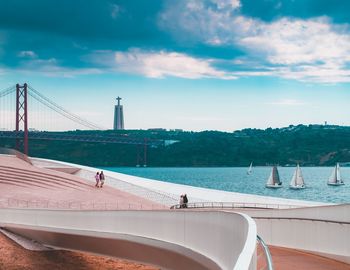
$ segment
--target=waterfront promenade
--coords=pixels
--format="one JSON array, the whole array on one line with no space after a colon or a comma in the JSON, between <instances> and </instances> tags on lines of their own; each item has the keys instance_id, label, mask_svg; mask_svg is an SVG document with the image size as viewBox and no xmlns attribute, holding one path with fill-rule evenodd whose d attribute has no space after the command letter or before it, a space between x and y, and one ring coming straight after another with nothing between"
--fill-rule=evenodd
<instances>
[{"instance_id":1,"label":"waterfront promenade","mask_svg":"<svg viewBox=\"0 0 350 270\"><path fill-rule=\"evenodd\" d=\"M109 210L118 209L122 210L131 209L165 209L163 205L112 187L107 184L102 189L94 187L94 177L89 182L73 174L68 174L63 171L74 172L67 167L61 167L56 170L54 169L41 168L32 165L14 156L0 156L0 183L1 187L0 192L0 206L36 208L75 209L102 209Z\"/></svg>"},{"instance_id":2,"label":"waterfront promenade","mask_svg":"<svg viewBox=\"0 0 350 270\"><path fill-rule=\"evenodd\" d=\"M163 184L158 181L142 179L109 172L105 172L107 179L107 185L102 189L95 189L93 175L97 169L54 161L35 159L31 159L32 165L12 156L0 156L0 168L3 172L0 181L1 188L0 193L0 208L63 209L76 210L162 210L170 213L169 206L177 203L177 195L187 191L191 201L197 200L201 202L209 200L230 201L238 202L244 195L235 193L229 194L224 192L210 191L175 184L173 188L169 188L170 183ZM349 265L329 259L292 249L276 247L272 247L271 251L275 265L275 269L322 269L350 269ZM264 201L264 197L251 195L244 198L240 201L247 204L253 201L271 206L275 205L279 208L284 208L301 206L322 205L317 203L269 198ZM258 250L258 269L262 269L264 265L264 258ZM171 209L171 212L179 212ZM185 210L184 214L190 212ZM9 177L4 177L5 173ZM92 267L86 269L96 269Z\"/></svg>"}]
</instances>

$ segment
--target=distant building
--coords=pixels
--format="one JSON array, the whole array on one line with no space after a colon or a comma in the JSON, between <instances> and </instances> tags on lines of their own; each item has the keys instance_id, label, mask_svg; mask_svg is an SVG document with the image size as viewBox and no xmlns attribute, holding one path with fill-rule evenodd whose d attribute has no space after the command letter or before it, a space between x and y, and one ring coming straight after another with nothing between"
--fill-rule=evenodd
<instances>
[{"instance_id":1,"label":"distant building","mask_svg":"<svg viewBox=\"0 0 350 270\"><path fill-rule=\"evenodd\" d=\"M149 128L148 131L166 131L166 129L162 128Z\"/></svg>"},{"instance_id":2,"label":"distant building","mask_svg":"<svg viewBox=\"0 0 350 270\"><path fill-rule=\"evenodd\" d=\"M118 95L118 98L116 98L117 102L118 102L116 106L115 104L114 117L114 125L113 129L116 130L123 130L124 128L124 123L123 110L123 106L119 104L121 99Z\"/></svg>"}]
</instances>

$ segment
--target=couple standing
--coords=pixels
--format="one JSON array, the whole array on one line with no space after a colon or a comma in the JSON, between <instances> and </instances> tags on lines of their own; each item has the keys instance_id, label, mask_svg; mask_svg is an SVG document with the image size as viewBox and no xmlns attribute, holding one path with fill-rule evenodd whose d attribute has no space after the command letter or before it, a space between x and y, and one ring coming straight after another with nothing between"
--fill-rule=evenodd
<instances>
[{"instance_id":1,"label":"couple standing","mask_svg":"<svg viewBox=\"0 0 350 270\"><path fill-rule=\"evenodd\" d=\"M102 188L104 184L105 178L103 171L99 172L101 173L98 172L96 173L95 178L96 182L95 187Z\"/></svg>"},{"instance_id":2,"label":"couple standing","mask_svg":"<svg viewBox=\"0 0 350 270\"><path fill-rule=\"evenodd\" d=\"M180 197L180 208L187 208L188 198L187 199L187 194L182 194Z\"/></svg>"}]
</instances>

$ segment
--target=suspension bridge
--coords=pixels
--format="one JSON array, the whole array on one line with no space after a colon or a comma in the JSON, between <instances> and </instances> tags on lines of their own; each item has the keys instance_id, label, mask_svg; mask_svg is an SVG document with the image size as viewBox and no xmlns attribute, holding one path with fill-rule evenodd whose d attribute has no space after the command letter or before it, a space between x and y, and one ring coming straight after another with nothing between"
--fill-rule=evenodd
<instances>
[{"instance_id":1,"label":"suspension bridge","mask_svg":"<svg viewBox=\"0 0 350 270\"><path fill-rule=\"evenodd\" d=\"M140 149L143 149L143 162L146 166L147 154L147 146L157 147L163 145L165 141L146 138L133 137L118 135L109 136L92 133L91 134L81 133L78 134L74 133L70 134L62 131L81 130L104 130L104 128L69 111L44 95L29 84L25 83L23 85L17 84L0 91L0 138L12 139L16 140L16 149L28 155L29 151L29 140L47 140L70 141L81 142L104 143L125 144L136 145L138 150L138 158L140 155Z\"/></svg>"}]
</instances>

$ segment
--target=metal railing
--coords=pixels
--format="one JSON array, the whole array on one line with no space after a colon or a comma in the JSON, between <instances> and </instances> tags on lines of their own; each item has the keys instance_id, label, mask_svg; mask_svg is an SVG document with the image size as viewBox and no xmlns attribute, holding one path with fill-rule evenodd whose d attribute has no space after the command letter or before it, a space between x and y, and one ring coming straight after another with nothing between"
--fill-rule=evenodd
<instances>
[{"instance_id":1,"label":"metal railing","mask_svg":"<svg viewBox=\"0 0 350 270\"><path fill-rule=\"evenodd\" d=\"M28 209L40 209L63 210L164 210L169 209L166 205L153 204L146 204L129 203L120 201L110 202L99 202L89 201L85 202L73 201L64 201L42 200L23 200L11 198L0 200L0 208L5 208Z\"/></svg>"},{"instance_id":2,"label":"metal railing","mask_svg":"<svg viewBox=\"0 0 350 270\"><path fill-rule=\"evenodd\" d=\"M260 244L264 252L266 261L267 263L267 268L268 270L272 270L274 269L273 264L272 257L268 246L267 245L259 235L257 235L257 240L258 244Z\"/></svg>"},{"instance_id":3,"label":"metal railing","mask_svg":"<svg viewBox=\"0 0 350 270\"><path fill-rule=\"evenodd\" d=\"M297 217L284 217L276 216L272 217L266 216L256 216L252 215L251 217L254 219L258 219L275 220L284 220L297 221L301 221L318 222L333 223L337 224L350 225L350 222L344 221L340 221L328 219L321 219Z\"/></svg>"},{"instance_id":4,"label":"metal railing","mask_svg":"<svg viewBox=\"0 0 350 270\"><path fill-rule=\"evenodd\" d=\"M205 208L226 209L245 208L260 209L289 209L301 207L301 206L285 204L279 204L259 203L255 203L229 202L192 202L194 203L181 204L177 204L170 207L170 209L196 208Z\"/></svg>"}]
</instances>

